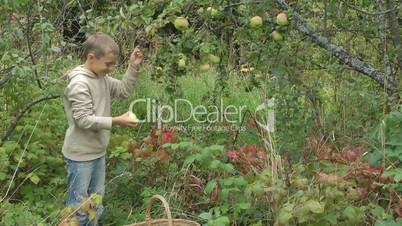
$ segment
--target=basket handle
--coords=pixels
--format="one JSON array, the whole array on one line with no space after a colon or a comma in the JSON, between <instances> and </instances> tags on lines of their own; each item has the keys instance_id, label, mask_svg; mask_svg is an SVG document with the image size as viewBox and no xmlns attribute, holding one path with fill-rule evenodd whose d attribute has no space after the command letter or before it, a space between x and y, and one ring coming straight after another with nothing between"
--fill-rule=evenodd
<instances>
[{"instance_id":1,"label":"basket handle","mask_svg":"<svg viewBox=\"0 0 402 226\"><path fill-rule=\"evenodd\" d=\"M149 201L146 208L146 221L148 226L151 226L150 222L151 220L150 212L152 207L152 203L155 199L159 199L162 203L164 207L166 214L168 218L168 224L169 226L173 226L173 222L169 205L164 197L160 195L153 195L149 200Z\"/></svg>"}]
</instances>

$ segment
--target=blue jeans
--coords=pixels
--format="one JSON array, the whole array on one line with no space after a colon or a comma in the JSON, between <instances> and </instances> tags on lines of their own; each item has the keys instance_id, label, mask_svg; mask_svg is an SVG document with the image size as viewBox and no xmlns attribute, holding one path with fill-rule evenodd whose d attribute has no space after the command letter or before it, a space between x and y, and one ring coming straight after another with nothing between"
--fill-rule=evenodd
<instances>
[{"instance_id":1,"label":"blue jeans","mask_svg":"<svg viewBox=\"0 0 402 226\"><path fill-rule=\"evenodd\" d=\"M75 161L65 158L65 162L67 166L67 181L68 187L67 194L66 207L73 205L78 208L80 205L82 200L90 196L91 194L96 193L103 197L105 188L105 156L104 156L97 159L88 161ZM80 223L80 226L95 225L99 219L103 211L103 205L96 206L96 216L94 220L90 221L86 212L79 210L77 213L77 217Z\"/></svg>"}]
</instances>

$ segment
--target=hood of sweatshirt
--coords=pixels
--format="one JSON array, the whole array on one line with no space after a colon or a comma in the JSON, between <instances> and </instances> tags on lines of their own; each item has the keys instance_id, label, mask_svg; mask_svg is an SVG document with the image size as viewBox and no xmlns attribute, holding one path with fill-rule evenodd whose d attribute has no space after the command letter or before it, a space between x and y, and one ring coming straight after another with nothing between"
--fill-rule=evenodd
<instances>
[{"instance_id":1,"label":"hood of sweatshirt","mask_svg":"<svg viewBox=\"0 0 402 226\"><path fill-rule=\"evenodd\" d=\"M84 75L93 78L98 78L98 76L94 73L91 71L87 69L82 65L80 65L76 67L69 72L67 78L69 83L71 80L71 79L80 74L80 75Z\"/></svg>"}]
</instances>

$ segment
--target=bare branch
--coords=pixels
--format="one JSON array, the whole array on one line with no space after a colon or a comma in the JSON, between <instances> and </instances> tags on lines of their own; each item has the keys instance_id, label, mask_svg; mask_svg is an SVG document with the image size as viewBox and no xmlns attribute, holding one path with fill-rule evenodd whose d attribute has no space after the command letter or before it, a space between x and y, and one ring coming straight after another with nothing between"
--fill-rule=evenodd
<instances>
[{"instance_id":1,"label":"bare branch","mask_svg":"<svg viewBox=\"0 0 402 226\"><path fill-rule=\"evenodd\" d=\"M402 47L401 38L399 32L399 25L397 21L399 11L397 11L387 14L390 33L391 35L391 39L395 48L400 48ZM397 58L400 71L402 68L402 50L399 50ZM388 10L394 8L393 1L391 0L386 0Z\"/></svg>"},{"instance_id":2,"label":"bare branch","mask_svg":"<svg viewBox=\"0 0 402 226\"><path fill-rule=\"evenodd\" d=\"M36 64L35 59L32 52L31 40L32 24L30 20L30 17L28 16L27 30L26 35L27 42L29 54L29 56L31 60L32 64L34 68L34 72L35 78L40 89L43 89L43 87L41 83L40 79L38 75L38 72L36 68Z\"/></svg>"},{"instance_id":3,"label":"bare branch","mask_svg":"<svg viewBox=\"0 0 402 226\"><path fill-rule=\"evenodd\" d=\"M386 77L384 73L380 70L376 68L371 64L359 59L351 54L341 47L331 43L328 39L320 34L314 30L302 16L296 12L287 4L285 0L275 0L283 9L292 11L294 20L296 25L296 29L303 34L309 37L310 39L321 47L329 51L329 53L337 57L340 61L349 66L353 69L366 75L377 82L383 86L386 86L388 90L394 90L395 88L393 85L393 80L389 80L385 82Z\"/></svg>"},{"instance_id":4,"label":"bare branch","mask_svg":"<svg viewBox=\"0 0 402 226\"><path fill-rule=\"evenodd\" d=\"M387 52L386 40L385 27L385 19L384 14L377 14L378 21L379 25L379 31L380 35L381 47L382 47L381 52L383 56L383 58L385 70L387 80L393 80L392 77L392 71ZM380 0L375 0L376 7L378 12L384 11L383 10L382 4Z\"/></svg>"},{"instance_id":5,"label":"bare branch","mask_svg":"<svg viewBox=\"0 0 402 226\"><path fill-rule=\"evenodd\" d=\"M0 88L2 88L12 77L12 73L7 73L0 81Z\"/></svg>"},{"instance_id":6,"label":"bare branch","mask_svg":"<svg viewBox=\"0 0 402 226\"><path fill-rule=\"evenodd\" d=\"M368 12L357 7L348 3L348 1L342 0L343 3L350 8L351 8L361 13L368 15L374 16L387 14L392 12L397 11L402 7L402 1L397 7L389 9L385 11L381 10L376 12Z\"/></svg>"},{"instance_id":7,"label":"bare branch","mask_svg":"<svg viewBox=\"0 0 402 226\"><path fill-rule=\"evenodd\" d=\"M15 117L11 124L3 135L1 139L1 143L0 146L1 146L7 138L11 135L15 128L26 112L30 110L33 106L43 101L53 99L60 97L60 95L46 95L48 96L43 96L35 99L29 103L21 110L19 112Z\"/></svg>"}]
</instances>

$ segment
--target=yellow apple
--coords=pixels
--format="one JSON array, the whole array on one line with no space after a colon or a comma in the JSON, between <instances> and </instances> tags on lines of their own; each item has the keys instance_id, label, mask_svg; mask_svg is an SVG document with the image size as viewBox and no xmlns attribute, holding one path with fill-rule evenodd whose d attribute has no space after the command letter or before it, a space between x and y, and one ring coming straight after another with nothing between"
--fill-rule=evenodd
<instances>
[{"instance_id":1,"label":"yellow apple","mask_svg":"<svg viewBox=\"0 0 402 226\"><path fill-rule=\"evenodd\" d=\"M72 218L69 222L69 226L79 226L79 222L77 218L76 217Z\"/></svg>"},{"instance_id":2,"label":"yellow apple","mask_svg":"<svg viewBox=\"0 0 402 226\"><path fill-rule=\"evenodd\" d=\"M96 211L91 209L91 210L88 211L88 217L90 221L91 219L91 221L95 219L96 217Z\"/></svg>"},{"instance_id":3,"label":"yellow apple","mask_svg":"<svg viewBox=\"0 0 402 226\"><path fill-rule=\"evenodd\" d=\"M259 79L262 78L263 78L263 74L259 73L257 73L256 75L255 73L255 78Z\"/></svg>"},{"instance_id":4,"label":"yellow apple","mask_svg":"<svg viewBox=\"0 0 402 226\"><path fill-rule=\"evenodd\" d=\"M210 65L208 63L204 63L206 64L202 64L200 67L200 70L205 71L209 70L210 69Z\"/></svg>"},{"instance_id":5,"label":"yellow apple","mask_svg":"<svg viewBox=\"0 0 402 226\"><path fill-rule=\"evenodd\" d=\"M137 117L133 112L129 112L129 118L133 120L134 122L138 122L139 121Z\"/></svg>"},{"instance_id":6,"label":"yellow apple","mask_svg":"<svg viewBox=\"0 0 402 226\"><path fill-rule=\"evenodd\" d=\"M251 18L250 21L250 26L253 28L260 27L262 24L262 18L259 16L255 16Z\"/></svg>"},{"instance_id":7,"label":"yellow apple","mask_svg":"<svg viewBox=\"0 0 402 226\"><path fill-rule=\"evenodd\" d=\"M95 207L95 203L93 201L90 197L83 199L81 202L80 208L85 212L87 212L93 208Z\"/></svg>"},{"instance_id":8,"label":"yellow apple","mask_svg":"<svg viewBox=\"0 0 402 226\"><path fill-rule=\"evenodd\" d=\"M187 19L183 17L177 17L174 22L174 25L176 29L181 30L185 30L189 27L189 23Z\"/></svg>"},{"instance_id":9,"label":"yellow apple","mask_svg":"<svg viewBox=\"0 0 402 226\"><path fill-rule=\"evenodd\" d=\"M288 19L286 14L284 13L279 13L277 16L276 23L279 25L284 26L288 24Z\"/></svg>"},{"instance_id":10,"label":"yellow apple","mask_svg":"<svg viewBox=\"0 0 402 226\"><path fill-rule=\"evenodd\" d=\"M218 64L220 62L220 58L219 57L212 54L209 54L208 57L209 61L214 64Z\"/></svg>"}]
</instances>

